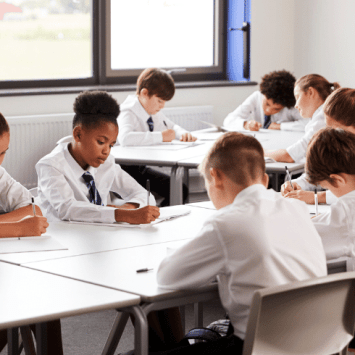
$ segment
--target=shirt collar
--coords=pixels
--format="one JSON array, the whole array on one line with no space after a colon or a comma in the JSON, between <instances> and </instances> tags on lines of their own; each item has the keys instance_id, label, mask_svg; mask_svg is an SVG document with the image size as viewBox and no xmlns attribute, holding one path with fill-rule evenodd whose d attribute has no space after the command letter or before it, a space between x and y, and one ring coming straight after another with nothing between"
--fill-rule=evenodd
<instances>
[{"instance_id":1,"label":"shirt collar","mask_svg":"<svg viewBox=\"0 0 355 355\"><path fill-rule=\"evenodd\" d=\"M136 104L137 114L140 118L141 116L143 120L147 121L149 117L152 117L152 115L149 115L144 108L140 102L138 96L136 96L137 100L137 106Z\"/></svg>"},{"instance_id":2,"label":"shirt collar","mask_svg":"<svg viewBox=\"0 0 355 355\"><path fill-rule=\"evenodd\" d=\"M265 186L261 184L254 184L250 186L241 191L235 198L234 203L237 202L247 196L250 196L250 194L259 193L265 192L266 190Z\"/></svg>"},{"instance_id":3,"label":"shirt collar","mask_svg":"<svg viewBox=\"0 0 355 355\"><path fill-rule=\"evenodd\" d=\"M90 172L93 177L95 177L95 173L97 169L91 166L89 166L87 170L82 169L82 168L76 161L71 154L68 149L68 145L71 143L66 143L63 150L64 152L64 156L69 165L73 172L76 178L80 179L82 177L83 173L87 171Z\"/></svg>"},{"instance_id":4,"label":"shirt collar","mask_svg":"<svg viewBox=\"0 0 355 355\"><path fill-rule=\"evenodd\" d=\"M318 107L318 108L314 113L312 116L312 118L316 116L316 114L317 116L319 112L323 110L324 103L323 105L322 103L322 105Z\"/></svg>"}]
</instances>

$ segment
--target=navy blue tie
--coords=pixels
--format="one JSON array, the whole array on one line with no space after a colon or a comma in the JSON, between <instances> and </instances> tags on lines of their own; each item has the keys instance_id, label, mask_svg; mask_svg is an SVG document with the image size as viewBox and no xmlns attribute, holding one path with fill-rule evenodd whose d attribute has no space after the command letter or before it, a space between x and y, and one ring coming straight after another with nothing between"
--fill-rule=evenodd
<instances>
[{"instance_id":1,"label":"navy blue tie","mask_svg":"<svg viewBox=\"0 0 355 355\"><path fill-rule=\"evenodd\" d=\"M263 127L264 129L268 129L269 125L270 127L271 121L271 116L269 115L265 115L264 121L264 125Z\"/></svg>"},{"instance_id":2,"label":"navy blue tie","mask_svg":"<svg viewBox=\"0 0 355 355\"><path fill-rule=\"evenodd\" d=\"M90 203L92 203L98 205L102 205L101 197L100 197L99 193L96 188L95 184L94 179L90 172L86 171L82 176L86 184L89 191L90 197Z\"/></svg>"},{"instance_id":3,"label":"navy blue tie","mask_svg":"<svg viewBox=\"0 0 355 355\"><path fill-rule=\"evenodd\" d=\"M152 119L152 117L149 117L147 121L149 127L149 131L152 132L154 129L154 123Z\"/></svg>"}]
</instances>

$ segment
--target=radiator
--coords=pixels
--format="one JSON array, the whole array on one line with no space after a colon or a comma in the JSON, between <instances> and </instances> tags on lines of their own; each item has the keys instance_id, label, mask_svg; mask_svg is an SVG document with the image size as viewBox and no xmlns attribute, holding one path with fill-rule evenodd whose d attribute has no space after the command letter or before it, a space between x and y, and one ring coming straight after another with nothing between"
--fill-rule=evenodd
<instances>
[{"instance_id":1,"label":"radiator","mask_svg":"<svg viewBox=\"0 0 355 355\"><path fill-rule=\"evenodd\" d=\"M71 134L72 130L72 125L73 113L67 114L54 114L27 116L20 116L6 117L10 127L10 148L6 154L3 166L13 178L29 189L37 186L37 177L35 169L35 164L45 155L52 151L55 146L57 141L63 137ZM189 107L167 108L163 111L167 117L187 130L191 131L209 127L197 120L212 122L212 106L195 106Z\"/></svg>"}]
</instances>

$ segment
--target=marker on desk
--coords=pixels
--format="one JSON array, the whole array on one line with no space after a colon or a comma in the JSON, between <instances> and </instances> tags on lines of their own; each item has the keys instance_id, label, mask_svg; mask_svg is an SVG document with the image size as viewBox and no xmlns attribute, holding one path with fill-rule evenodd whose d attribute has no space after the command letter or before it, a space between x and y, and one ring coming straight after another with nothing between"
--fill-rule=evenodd
<instances>
[{"instance_id":1,"label":"marker on desk","mask_svg":"<svg viewBox=\"0 0 355 355\"><path fill-rule=\"evenodd\" d=\"M35 207L34 199L32 196L31 200L32 208L33 208L33 212L34 216L36 216L36 212Z\"/></svg>"},{"instance_id":2,"label":"marker on desk","mask_svg":"<svg viewBox=\"0 0 355 355\"><path fill-rule=\"evenodd\" d=\"M294 188L292 183L290 174L288 170L287 166L285 166L286 174L286 176L291 185L292 189Z\"/></svg>"},{"instance_id":3,"label":"marker on desk","mask_svg":"<svg viewBox=\"0 0 355 355\"><path fill-rule=\"evenodd\" d=\"M153 270L151 267L151 269L145 268L141 269L136 270L137 273L141 273L146 272Z\"/></svg>"},{"instance_id":4,"label":"marker on desk","mask_svg":"<svg viewBox=\"0 0 355 355\"><path fill-rule=\"evenodd\" d=\"M149 205L150 189L150 181L148 178L146 182L147 198L147 205Z\"/></svg>"},{"instance_id":5,"label":"marker on desk","mask_svg":"<svg viewBox=\"0 0 355 355\"><path fill-rule=\"evenodd\" d=\"M317 189L315 189L315 194L314 198L315 202L316 216L318 216L318 200Z\"/></svg>"}]
</instances>

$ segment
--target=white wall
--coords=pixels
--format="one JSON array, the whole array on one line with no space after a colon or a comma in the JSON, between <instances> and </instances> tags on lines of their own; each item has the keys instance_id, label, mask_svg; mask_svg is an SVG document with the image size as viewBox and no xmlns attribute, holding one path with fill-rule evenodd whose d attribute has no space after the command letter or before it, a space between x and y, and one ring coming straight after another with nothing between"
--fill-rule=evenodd
<instances>
[{"instance_id":1,"label":"white wall","mask_svg":"<svg viewBox=\"0 0 355 355\"><path fill-rule=\"evenodd\" d=\"M270 71L285 69L294 72L294 0L251 0L252 25L251 42L251 79L259 82L261 76ZM220 125L228 113L235 109L239 104L258 87L252 86L246 87L222 87L212 88L178 89L172 101L168 102L166 106L214 105L214 121ZM31 115L49 113L66 113L72 111L72 107L76 94L62 94L60 95L20 96L10 97L0 97L0 111L7 117L21 115ZM112 95L121 103L129 92L117 92Z\"/></svg>"},{"instance_id":2,"label":"white wall","mask_svg":"<svg viewBox=\"0 0 355 355\"><path fill-rule=\"evenodd\" d=\"M355 88L355 72L354 68L355 50L355 23L354 19L355 11L355 0L296 0L295 17L295 72L298 77L311 73L316 73L322 75L331 82L338 81L342 86Z\"/></svg>"}]
</instances>

